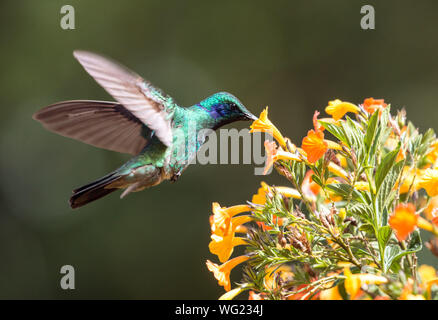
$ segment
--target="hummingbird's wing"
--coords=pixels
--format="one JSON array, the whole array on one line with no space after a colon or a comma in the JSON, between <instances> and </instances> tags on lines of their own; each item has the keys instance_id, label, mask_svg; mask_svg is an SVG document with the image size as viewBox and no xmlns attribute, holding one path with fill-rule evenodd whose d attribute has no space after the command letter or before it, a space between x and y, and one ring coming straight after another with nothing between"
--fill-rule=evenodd
<instances>
[{"instance_id":1,"label":"hummingbird's wing","mask_svg":"<svg viewBox=\"0 0 438 320\"><path fill-rule=\"evenodd\" d=\"M85 100L75 100L56 103L40 110L33 115L34 119L42 123L45 128L49 130L70 138L76 139L88 144L98 147L118 152L136 155L144 148L151 135L152 131L147 127L129 111L120 104L116 102L112 102Z\"/></svg>"},{"instance_id":2,"label":"hummingbird's wing","mask_svg":"<svg viewBox=\"0 0 438 320\"><path fill-rule=\"evenodd\" d=\"M165 102L170 98L162 94L161 91L154 87L137 74L113 61L94 53L83 51L74 51L74 56L91 76L112 96L138 119L153 131L163 144L169 147L172 143L171 120L171 107Z\"/></svg>"}]
</instances>

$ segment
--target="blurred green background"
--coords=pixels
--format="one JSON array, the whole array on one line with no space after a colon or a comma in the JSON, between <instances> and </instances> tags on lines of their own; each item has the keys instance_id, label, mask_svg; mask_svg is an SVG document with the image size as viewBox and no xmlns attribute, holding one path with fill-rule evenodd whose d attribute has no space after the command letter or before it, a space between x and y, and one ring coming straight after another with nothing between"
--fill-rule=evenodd
<instances>
[{"instance_id":1,"label":"blurred green background","mask_svg":"<svg viewBox=\"0 0 438 320\"><path fill-rule=\"evenodd\" d=\"M271 120L298 144L311 126L311 117L315 109L322 111L328 101L336 98L359 103L366 97L383 98L397 108L405 107L411 120L422 129L437 128L438 74L438 1L166 1L69 1L47 0L42 1L2 1L0 6L2 115L0 119L0 211L0 298L41 298L216 299L223 291L205 267L205 259L218 260L208 252L210 202L217 201L224 205L234 205L250 199L259 186L260 176L254 176L252 165L225 165L191 166L176 184L164 183L150 190L132 194L121 201L116 193L75 211L70 210L67 202L72 189L101 176L117 167L129 157L89 146L46 131L30 117L41 107L61 100L78 99L113 100L85 72L72 57L73 49L85 49L100 52L122 62L171 95L182 105L190 105L217 91L226 90L238 96L247 107L256 114L269 104ZM60 267L67 264L74 265L76 272L76 290L64 291L60 289ZM365 31L360 28L360 7L372 3L376 11L376 29ZM74 5L76 13L76 30L60 29L60 8L66 4ZM283 180L274 174L263 179L272 184L282 184ZM422 262L437 265L431 255L420 256ZM249 123L240 123L232 126L243 129ZM231 279L239 281L238 272Z\"/></svg>"}]
</instances>

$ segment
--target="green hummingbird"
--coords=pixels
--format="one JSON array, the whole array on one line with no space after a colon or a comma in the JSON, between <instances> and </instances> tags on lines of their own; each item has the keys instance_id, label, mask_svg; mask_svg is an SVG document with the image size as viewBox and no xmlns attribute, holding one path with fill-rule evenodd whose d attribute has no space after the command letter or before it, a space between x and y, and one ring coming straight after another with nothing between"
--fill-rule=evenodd
<instances>
[{"instance_id":1,"label":"green hummingbird","mask_svg":"<svg viewBox=\"0 0 438 320\"><path fill-rule=\"evenodd\" d=\"M136 192L159 184L164 180L176 181L183 171L190 163L205 140L209 129L214 130L226 124L241 120L257 120L234 95L224 92L219 92L190 107L181 107L169 96L129 69L101 55L84 51L74 51L73 55L85 69L117 102L86 100L76 100L59 102L43 108L34 114L33 118L42 123L45 128L64 136L101 148L134 155L131 159L117 169L99 179L73 190L69 203L72 208L77 208L100 198L118 189L125 189L121 195L121 199L131 192ZM194 143L190 143L191 136L195 136Z\"/></svg>"}]
</instances>

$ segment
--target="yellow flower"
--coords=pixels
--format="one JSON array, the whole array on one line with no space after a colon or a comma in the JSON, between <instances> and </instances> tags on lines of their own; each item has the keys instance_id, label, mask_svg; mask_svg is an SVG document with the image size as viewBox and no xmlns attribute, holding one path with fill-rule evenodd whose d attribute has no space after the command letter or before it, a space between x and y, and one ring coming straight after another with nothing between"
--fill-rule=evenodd
<instances>
[{"instance_id":1,"label":"yellow flower","mask_svg":"<svg viewBox=\"0 0 438 320\"><path fill-rule=\"evenodd\" d=\"M433 164L438 160L438 140L435 140L433 144L431 146L432 149L429 152L426 157L429 162Z\"/></svg>"},{"instance_id":2,"label":"yellow flower","mask_svg":"<svg viewBox=\"0 0 438 320\"><path fill-rule=\"evenodd\" d=\"M285 197L288 197L296 199L301 199L301 195L300 194L297 190L292 188L279 186L280 187L272 187L275 191Z\"/></svg>"},{"instance_id":3,"label":"yellow flower","mask_svg":"<svg viewBox=\"0 0 438 320\"><path fill-rule=\"evenodd\" d=\"M423 296L419 294L415 294L417 295L410 293L409 293L403 297L405 298L401 300L425 300L424 296Z\"/></svg>"},{"instance_id":4,"label":"yellow flower","mask_svg":"<svg viewBox=\"0 0 438 320\"><path fill-rule=\"evenodd\" d=\"M227 292L220 297L219 298L218 300L232 300L234 298L243 291L245 290L237 286L237 288L233 289L232 290Z\"/></svg>"},{"instance_id":5,"label":"yellow flower","mask_svg":"<svg viewBox=\"0 0 438 320\"><path fill-rule=\"evenodd\" d=\"M264 182L262 180L261 185L262 186L258 189L258 193L253 195L251 202L255 204L264 205L266 202L266 194L268 191L269 186Z\"/></svg>"},{"instance_id":6,"label":"yellow flower","mask_svg":"<svg viewBox=\"0 0 438 320\"><path fill-rule=\"evenodd\" d=\"M414 294L413 291L413 280L410 278L409 278L406 285L405 285L401 294L398 299L401 300L425 300L424 296L419 294Z\"/></svg>"},{"instance_id":7,"label":"yellow flower","mask_svg":"<svg viewBox=\"0 0 438 320\"><path fill-rule=\"evenodd\" d=\"M416 191L420 188L418 183L422 174L422 170L414 168L410 168L409 166L405 166L403 169L402 174L402 183L400 187L400 192L401 194L406 193L410 190L412 192ZM397 182L396 188L398 187L398 183Z\"/></svg>"},{"instance_id":8,"label":"yellow flower","mask_svg":"<svg viewBox=\"0 0 438 320\"><path fill-rule=\"evenodd\" d=\"M285 139L280 132L275 126L268 118L268 107L266 107L262 112L260 115L259 119L255 120L251 126L249 127L251 128L250 133L257 132L266 132L271 134L279 143L285 150L286 148L286 141Z\"/></svg>"},{"instance_id":9,"label":"yellow flower","mask_svg":"<svg viewBox=\"0 0 438 320\"><path fill-rule=\"evenodd\" d=\"M432 220L437 217L438 213L438 196L436 196L431 198L429 203L425 210L426 217L430 220Z\"/></svg>"},{"instance_id":10,"label":"yellow flower","mask_svg":"<svg viewBox=\"0 0 438 320\"><path fill-rule=\"evenodd\" d=\"M426 290L429 295L432 284L437 284L438 286L438 276L436 271L434 267L427 265L421 265L418 269L418 273L420 277L421 281L421 287L425 290Z\"/></svg>"},{"instance_id":11,"label":"yellow flower","mask_svg":"<svg viewBox=\"0 0 438 320\"><path fill-rule=\"evenodd\" d=\"M284 151L280 149L277 149L276 143L274 141L270 142L271 141L266 140L264 144L267 156L265 167L263 174L266 175L267 173L276 161L280 160L284 160L297 161L301 162L302 160L300 157L292 153Z\"/></svg>"},{"instance_id":12,"label":"yellow flower","mask_svg":"<svg viewBox=\"0 0 438 320\"><path fill-rule=\"evenodd\" d=\"M348 112L358 113L360 109L357 106L353 104L348 102L344 102L338 99L335 99L337 100L330 101L328 106L327 106L325 110L327 114L331 115L335 121L340 119Z\"/></svg>"},{"instance_id":13,"label":"yellow flower","mask_svg":"<svg viewBox=\"0 0 438 320\"><path fill-rule=\"evenodd\" d=\"M231 223L232 230L226 234L222 236L217 235L212 233L211 237L212 241L210 242L209 247L210 252L218 256L220 262L224 262L228 260L232 253L235 246L243 245L247 243L245 239L241 237L235 237L235 232L236 226L233 226L233 223ZM241 223L248 222L252 220L252 218L248 216L241 216L234 219L239 219Z\"/></svg>"},{"instance_id":14,"label":"yellow flower","mask_svg":"<svg viewBox=\"0 0 438 320\"><path fill-rule=\"evenodd\" d=\"M341 165L341 167L346 168L347 168L348 162L347 164L347 159L345 158L346 157L340 154L336 154L336 156L339 161Z\"/></svg>"},{"instance_id":15,"label":"yellow flower","mask_svg":"<svg viewBox=\"0 0 438 320\"><path fill-rule=\"evenodd\" d=\"M427 168L424 172L418 184L420 188L424 188L429 196L431 197L436 196L438 195L438 170L437 168L433 169Z\"/></svg>"},{"instance_id":16,"label":"yellow flower","mask_svg":"<svg viewBox=\"0 0 438 320\"><path fill-rule=\"evenodd\" d=\"M272 194L275 190L275 192L280 194L285 197L289 197L297 199L301 199L301 196L299 192L295 189L287 187L272 187L268 185L264 182L262 180L261 185L261 186L258 190L257 194L253 195L252 200L251 202L255 204L264 205L266 202L266 195L268 194Z\"/></svg>"},{"instance_id":17,"label":"yellow flower","mask_svg":"<svg viewBox=\"0 0 438 320\"><path fill-rule=\"evenodd\" d=\"M343 300L340 294L337 286L321 291L319 296L320 298L320 300ZM330 285L332 285L331 283Z\"/></svg>"},{"instance_id":18,"label":"yellow flower","mask_svg":"<svg viewBox=\"0 0 438 320\"><path fill-rule=\"evenodd\" d=\"M367 191L371 190L369 188L369 183L365 181L359 181L355 183L354 186L357 190L363 191Z\"/></svg>"},{"instance_id":19,"label":"yellow flower","mask_svg":"<svg viewBox=\"0 0 438 320\"><path fill-rule=\"evenodd\" d=\"M218 202L213 202L212 207L213 214L210 218L211 229L212 233L217 235L222 236L228 233L230 228L231 220L232 217L240 213L249 211L252 209L247 205L238 205L226 208L227 207L221 207ZM237 226L239 224L235 224L233 225Z\"/></svg>"},{"instance_id":20,"label":"yellow flower","mask_svg":"<svg viewBox=\"0 0 438 320\"><path fill-rule=\"evenodd\" d=\"M360 291L362 285L369 284L375 284L377 285L386 283L389 281L385 277L372 274L352 274L349 268L347 266L344 270L345 280L344 284L346 291L349 295L351 300L356 299L361 292Z\"/></svg>"},{"instance_id":21,"label":"yellow flower","mask_svg":"<svg viewBox=\"0 0 438 320\"><path fill-rule=\"evenodd\" d=\"M418 217L415 212L415 206L411 203L407 204L399 204L395 209L393 213L389 219L389 224L391 228L395 231L396 236L399 241L405 240L411 232L413 232L417 225L418 221Z\"/></svg>"},{"instance_id":22,"label":"yellow flower","mask_svg":"<svg viewBox=\"0 0 438 320\"><path fill-rule=\"evenodd\" d=\"M328 169L329 171L337 176L344 178L347 182L348 181L350 180L348 174L344 169L332 162L331 161L328 165Z\"/></svg>"},{"instance_id":23,"label":"yellow flower","mask_svg":"<svg viewBox=\"0 0 438 320\"><path fill-rule=\"evenodd\" d=\"M218 281L219 285L223 286L227 292L231 290L230 278L230 274L231 270L239 264L244 262L250 258L247 256L240 256L229 260L221 265L216 265L218 264L213 263L209 260L206 261L206 264L209 271L213 272L214 276Z\"/></svg>"},{"instance_id":24,"label":"yellow flower","mask_svg":"<svg viewBox=\"0 0 438 320\"><path fill-rule=\"evenodd\" d=\"M338 214L341 219L344 220L346 217L346 210L345 208L341 208L339 211L339 214Z\"/></svg>"}]
</instances>

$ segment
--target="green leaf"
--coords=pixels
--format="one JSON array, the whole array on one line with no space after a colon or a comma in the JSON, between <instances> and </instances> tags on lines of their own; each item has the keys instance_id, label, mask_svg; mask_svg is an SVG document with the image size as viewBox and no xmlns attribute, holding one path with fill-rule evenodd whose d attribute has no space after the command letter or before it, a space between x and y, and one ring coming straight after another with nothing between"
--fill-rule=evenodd
<instances>
[{"instance_id":1,"label":"green leaf","mask_svg":"<svg viewBox=\"0 0 438 320\"><path fill-rule=\"evenodd\" d=\"M343 142L347 144L348 144L348 140L347 139L344 131L343 128L337 125L319 120L319 123L329 132L338 139Z\"/></svg>"},{"instance_id":2,"label":"green leaf","mask_svg":"<svg viewBox=\"0 0 438 320\"><path fill-rule=\"evenodd\" d=\"M420 234L418 230L415 230L412 235L410 241L406 250L402 250L398 245L390 245L385 248L384 255L384 273L388 272L393 264L395 262L402 258L403 256L420 251L422 247L422 244Z\"/></svg>"},{"instance_id":3,"label":"green leaf","mask_svg":"<svg viewBox=\"0 0 438 320\"><path fill-rule=\"evenodd\" d=\"M367 131L365 137L366 152L368 152L370 150L376 131L378 121L379 117L379 112L375 112L371 117L368 122L368 126Z\"/></svg>"},{"instance_id":4,"label":"green leaf","mask_svg":"<svg viewBox=\"0 0 438 320\"><path fill-rule=\"evenodd\" d=\"M389 269L390 269L395 260L400 258L403 256L403 252L398 245L390 245L385 248L384 253L384 272L387 273Z\"/></svg>"},{"instance_id":5,"label":"green leaf","mask_svg":"<svg viewBox=\"0 0 438 320\"><path fill-rule=\"evenodd\" d=\"M343 127L346 137L348 141L348 145L352 148L357 152L360 150L363 144L364 139L364 135L360 128L358 124L350 118L346 116L346 121L342 123L342 127Z\"/></svg>"},{"instance_id":6,"label":"green leaf","mask_svg":"<svg viewBox=\"0 0 438 320\"><path fill-rule=\"evenodd\" d=\"M338 183L336 184L331 184L327 185L327 188L333 191L338 195L341 196L346 199L351 195L352 199L353 199L362 203L366 203L366 202L360 191L354 189L351 185L347 184Z\"/></svg>"},{"instance_id":7,"label":"green leaf","mask_svg":"<svg viewBox=\"0 0 438 320\"><path fill-rule=\"evenodd\" d=\"M393 189L398 178L402 170L404 163L403 159L397 163L391 168L389 173L386 176L377 194L376 200L378 213L383 212L386 207L391 204L394 197L392 193ZM386 222L381 224L386 226Z\"/></svg>"},{"instance_id":8,"label":"green leaf","mask_svg":"<svg viewBox=\"0 0 438 320\"><path fill-rule=\"evenodd\" d=\"M433 300L438 300L438 285L434 284L431 286L430 295L430 299Z\"/></svg>"},{"instance_id":9,"label":"green leaf","mask_svg":"<svg viewBox=\"0 0 438 320\"><path fill-rule=\"evenodd\" d=\"M319 185L320 187L324 187L324 186L322 182L318 176L314 174L311 177L313 181Z\"/></svg>"},{"instance_id":10,"label":"green leaf","mask_svg":"<svg viewBox=\"0 0 438 320\"><path fill-rule=\"evenodd\" d=\"M376 187L376 191L377 193L383 181L390 170L395 163L395 160L399 152L400 148L400 143L397 148L384 156L376 171L375 179Z\"/></svg>"},{"instance_id":11,"label":"green leaf","mask_svg":"<svg viewBox=\"0 0 438 320\"><path fill-rule=\"evenodd\" d=\"M291 167L298 185L301 185L304 179L306 171L306 166L304 162L294 162L292 166L293 167Z\"/></svg>"},{"instance_id":12,"label":"green leaf","mask_svg":"<svg viewBox=\"0 0 438 320\"><path fill-rule=\"evenodd\" d=\"M380 228L379 228L377 236L379 244L379 247L383 248L386 247L387 244L392 234L392 229L389 227L391 226L384 226Z\"/></svg>"},{"instance_id":13,"label":"green leaf","mask_svg":"<svg viewBox=\"0 0 438 320\"><path fill-rule=\"evenodd\" d=\"M419 230L416 230L412 233L410 241L408 245L407 252L408 250L410 254L411 253L417 252L422 249L422 242Z\"/></svg>"}]
</instances>

